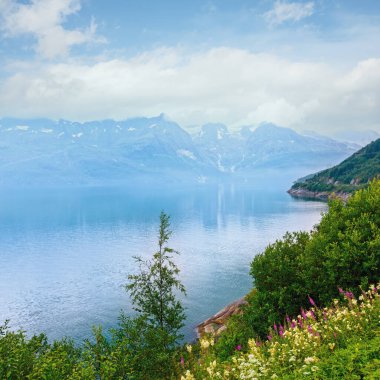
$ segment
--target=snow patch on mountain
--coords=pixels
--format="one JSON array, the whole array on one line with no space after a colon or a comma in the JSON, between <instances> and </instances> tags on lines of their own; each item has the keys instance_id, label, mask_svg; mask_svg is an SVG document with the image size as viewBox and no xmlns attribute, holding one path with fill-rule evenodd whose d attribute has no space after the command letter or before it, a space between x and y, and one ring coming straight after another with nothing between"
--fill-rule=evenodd
<instances>
[{"instance_id":1,"label":"snow patch on mountain","mask_svg":"<svg viewBox=\"0 0 380 380\"><path fill-rule=\"evenodd\" d=\"M196 160L196 158L193 153L194 152L189 151L185 149L180 149L176 151L178 156L186 157L192 159L192 160Z\"/></svg>"}]
</instances>

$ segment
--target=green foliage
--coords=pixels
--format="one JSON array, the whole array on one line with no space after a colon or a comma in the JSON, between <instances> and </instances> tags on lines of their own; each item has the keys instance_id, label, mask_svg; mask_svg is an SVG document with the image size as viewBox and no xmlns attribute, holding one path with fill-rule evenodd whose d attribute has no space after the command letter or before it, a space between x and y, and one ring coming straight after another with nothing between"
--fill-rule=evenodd
<instances>
[{"instance_id":1,"label":"green foliage","mask_svg":"<svg viewBox=\"0 0 380 380\"><path fill-rule=\"evenodd\" d=\"M171 255L179 253L166 245L171 234L170 227L169 216L162 212L160 216L159 239L158 246L159 250L154 254L151 260L145 261L139 257L135 258L140 267L140 273L136 275L132 275L128 276L130 283L125 287L131 296L134 308L145 319L149 326L157 330L161 330L163 350L174 346L182 337L179 332L184 325L185 315L183 306L176 296L175 291L185 293L185 290L178 278L179 270L173 261Z\"/></svg>"},{"instance_id":2,"label":"green foliage","mask_svg":"<svg viewBox=\"0 0 380 380\"><path fill-rule=\"evenodd\" d=\"M73 341L64 339L61 341L57 341L50 345L41 356L37 358L33 369L28 378L32 380L42 379L46 380L65 379L71 378L73 370L80 359L81 350L74 347Z\"/></svg>"},{"instance_id":3,"label":"green foliage","mask_svg":"<svg viewBox=\"0 0 380 380\"><path fill-rule=\"evenodd\" d=\"M150 260L145 261L139 257L135 258L140 268L139 274L128 276L130 283L125 287L131 296L134 308L139 314L134 327L140 337L138 346L135 352L136 362L139 366L139 373L151 379L161 379L170 377L171 368L170 363L174 361L176 356L176 348L179 342L183 337L179 330L184 326L185 315L183 306L176 293L185 293L184 287L178 278L179 270L171 256L179 253L166 245L171 235L169 216L162 212L160 216L160 221L158 245L158 250ZM131 325L133 321L123 318L124 330L128 331L127 327Z\"/></svg>"},{"instance_id":4,"label":"green foliage","mask_svg":"<svg viewBox=\"0 0 380 380\"><path fill-rule=\"evenodd\" d=\"M265 336L267 327L262 322L263 320L267 321L267 326L282 319L286 314L291 315L296 314L301 306L307 306L306 300L304 279L302 276L303 265L302 260L306 245L309 243L310 235L305 232L297 232L292 234L288 233L284 236L283 240L279 240L267 247L263 253L255 257L251 265L251 274L254 278L254 283L257 290L256 297L253 298L249 307L256 311L253 313L248 313L246 318L251 318L251 324L261 336Z\"/></svg>"},{"instance_id":5,"label":"green foliage","mask_svg":"<svg viewBox=\"0 0 380 380\"><path fill-rule=\"evenodd\" d=\"M374 180L368 188L357 192L350 198L346 204L338 200L330 202L329 212L325 214L306 248L303 260L303 274L307 287L307 292L311 293L323 304L330 301L335 293L336 286L355 291L359 285L367 287L369 283L376 283L380 277L380 180Z\"/></svg>"},{"instance_id":6,"label":"green foliage","mask_svg":"<svg viewBox=\"0 0 380 380\"><path fill-rule=\"evenodd\" d=\"M378 335L371 339L352 339L345 348L340 348L324 358L320 363L319 368L320 369L318 378L323 379L366 379L370 380L380 379L380 332L378 329L377 333Z\"/></svg>"},{"instance_id":7,"label":"green foliage","mask_svg":"<svg viewBox=\"0 0 380 380\"><path fill-rule=\"evenodd\" d=\"M380 138L360 150L348 158L338 165L326 170L320 172L308 178L293 185L293 189L303 189L315 192L343 192L350 193L361 188L372 179L380 175ZM350 183L355 180L355 184Z\"/></svg>"},{"instance_id":8,"label":"green foliage","mask_svg":"<svg viewBox=\"0 0 380 380\"><path fill-rule=\"evenodd\" d=\"M380 280L380 180L374 180L367 188L356 192L345 205L341 200L337 199L330 201L329 210L323 217L319 225L310 233L300 232L291 234L287 233L284 238L268 246L263 253L255 257L251 265L251 272L257 292L255 296L250 301L242 317L243 323L249 325L261 338L266 335L266 326L283 321L286 315L292 316L296 314L300 308L308 305L308 294L320 305L327 305L336 294L337 286L357 292L359 284L365 288L371 283L375 283Z\"/></svg>"},{"instance_id":9,"label":"green foliage","mask_svg":"<svg viewBox=\"0 0 380 380\"><path fill-rule=\"evenodd\" d=\"M252 336L257 333L250 326L248 320L241 315L233 315L229 318L227 326L228 327L226 331L221 334L215 344L215 348L216 356L221 360L226 360L234 354L237 346L241 346L244 351L247 347L247 337Z\"/></svg>"},{"instance_id":10,"label":"green foliage","mask_svg":"<svg viewBox=\"0 0 380 380\"><path fill-rule=\"evenodd\" d=\"M43 334L35 336L28 340L25 335L25 332L21 331L13 333L8 328L8 322L6 321L4 325L0 327L0 379L18 379L22 380L26 378L29 373L33 370L35 364L36 358L44 353L48 348L47 339L45 335Z\"/></svg>"}]
</instances>

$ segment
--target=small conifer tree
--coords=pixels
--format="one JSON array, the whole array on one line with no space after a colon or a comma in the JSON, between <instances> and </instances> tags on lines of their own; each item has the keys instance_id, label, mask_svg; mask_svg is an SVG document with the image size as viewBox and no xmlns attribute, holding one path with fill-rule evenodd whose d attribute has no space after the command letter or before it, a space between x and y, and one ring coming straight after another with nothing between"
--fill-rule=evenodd
<instances>
[{"instance_id":1,"label":"small conifer tree","mask_svg":"<svg viewBox=\"0 0 380 380\"><path fill-rule=\"evenodd\" d=\"M173 350L178 343L183 337L179 331L184 325L185 315L183 306L177 295L182 293L185 294L185 288L178 278L179 270L173 260L173 254L179 254L179 252L173 249L168 247L167 243L172 233L170 229L170 217L161 211L158 241L158 251L154 253L152 258L148 260L144 260L140 257L135 257L140 269L139 274L128 275L129 283L125 286L131 297L133 307L146 322L148 327L155 331L156 338L157 349L166 352Z\"/></svg>"}]
</instances>

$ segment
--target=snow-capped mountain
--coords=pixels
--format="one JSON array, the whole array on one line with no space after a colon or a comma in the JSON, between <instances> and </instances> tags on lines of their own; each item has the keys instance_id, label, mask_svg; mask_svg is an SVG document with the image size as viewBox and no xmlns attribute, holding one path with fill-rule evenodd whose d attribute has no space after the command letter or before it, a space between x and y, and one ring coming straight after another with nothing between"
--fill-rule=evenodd
<instances>
[{"instance_id":1,"label":"snow-capped mountain","mask_svg":"<svg viewBox=\"0 0 380 380\"><path fill-rule=\"evenodd\" d=\"M238 165L238 169L245 170L256 167L272 167L285 168L297 166L328 166L330 162L338 162L345 158L357 150L360 146L354 147L350 144L339 142L329 138L321 136L308 136L302 135L289 128L284 128L268 123L263 123L249 134L245 129L246 139L245 152L243 161Z\"/></svg>"},{"instance_id":2,"label":"snow-capped mountain","mask_svg":"<svg viewBox=\"0 0 380 380\"><path fill-rule=\"evenodd\" d=\"M248 172L258 168L290 168L298 166L321 167L327 166L332 162L338 162L356 151L361 146L336 141L330 138L319 135L302 135L288 128L279 127L273 124L265 123L253 130L248 127L241 128L240 133L230 133L224 124L207 124L202 127L200 133L194 137L194 141L199 150L213 166L224 172Z\"/></svg>"},{"instance_id":3,"label":"snow-capped mountain","mask_svg":"<svg viewBox=\"0 0 380 380\"><path fill-rule=\"evenodd\" d=\"M60 183L75 184L114 180L119 181L126 180L129 176L142 174L151 175L177 171L183 174L202 175L214 170L207 167L201 158L189 134L173 122L162 116L152 118L139 118L118 122L110 120L82 123L64 121L4 119L0 121L0 183L17 182L18 177L24 183Z\"/></svg>"},{"instance_id":4,"label":"snow-capped mountain","mask_svg":"<svg viewBox=\"0 0 380 380\"><path fill-rule=\"evenodd\" d=\"M55 121L44 119L25 120L17 119L0 119L0 185L41 185L49 184L62 185L99 184L128 181L137 176L156 177L165 180L169 178L175 180L179 178L194 181L241 174L247 175L259 168L293 168L303 166L318 170L337 163L352 154L355 149L352 145L319 136L303 136L288 128L283 128L270 124L264 124L252 131L248 126L232 134L224 124L205 124L197 135L192 137L176 123L162 114L152 118L135 118L122 121L107 120L81 123L63 120Z\"/></svg>"},{"instance_id":5,"label":"snow-capped mountain","mask_svg":"<svg viewBox=\"0 0 380 380\"><path fill-rule=\"evenodd\" d=\"M210 123L202 126L200 132L194 136L194 142L199 150L207 161L207 163L218 169L220 172L229 173L233 173L237 164L243 159L244 151L244 145L245 141L240 134L236 134L230 133L228 129L224 124L216 123Z\"/></svg>"}]
</instances>

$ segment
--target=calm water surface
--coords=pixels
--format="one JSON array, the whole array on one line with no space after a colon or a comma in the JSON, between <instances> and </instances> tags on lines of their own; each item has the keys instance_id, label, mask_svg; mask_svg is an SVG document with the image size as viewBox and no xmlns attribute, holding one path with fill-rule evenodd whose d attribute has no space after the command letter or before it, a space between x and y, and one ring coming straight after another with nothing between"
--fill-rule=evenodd
<instances>
[{"instance_id":1,"label":"calm water surface","mask_svg":"<svg viewBox=\"0 0 380 380\"><path fill-rule=\"evenodd\" d=\"M327 209L324 203L295 200L288 196L282 187L273 190L273 186L240 186L231 184L172 190L168 187L153 190L108 188L34 191L1 191L0 196L0 322L10 318L12 328L23 328L29 333L46 332L51 340L67 335L79 340L90 336L92 325L101 324L106 328L115 326L121 309L131 314L131 305L123 288L128 274L136 270L133 255L149 256L156 248L159 212L164 210L171 215L173 235L169 245L182 253L176 260L181 270L181 277L189 296L184 300L188 317L184 332L188 340L195 338L194 327L232 301L244 295L253 284L249 274L249 265L253 257L269 243L280 237L288 230L308 230L319 221L321 213Z\"/></svg>"}]
</instances>

